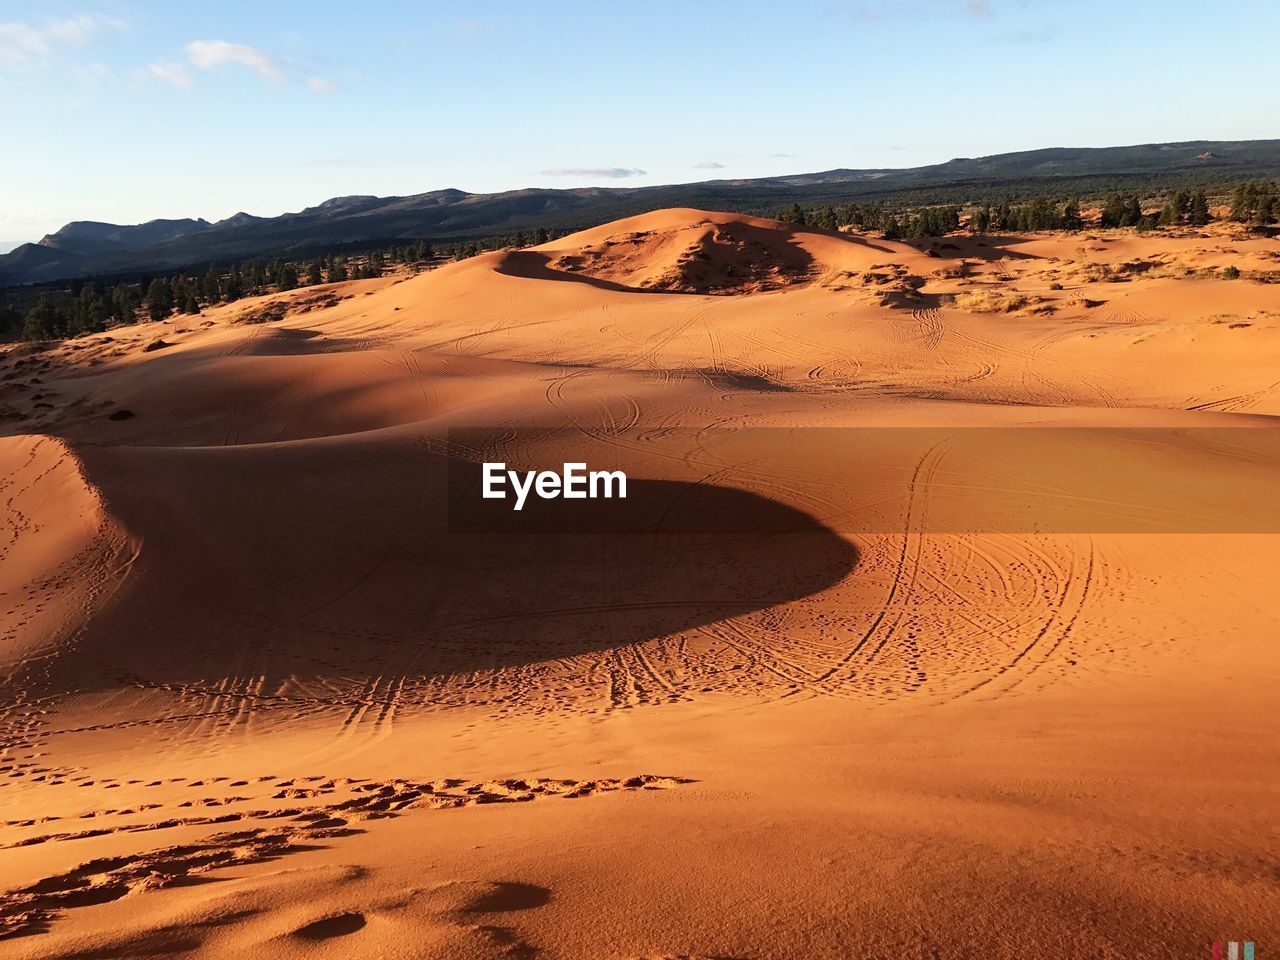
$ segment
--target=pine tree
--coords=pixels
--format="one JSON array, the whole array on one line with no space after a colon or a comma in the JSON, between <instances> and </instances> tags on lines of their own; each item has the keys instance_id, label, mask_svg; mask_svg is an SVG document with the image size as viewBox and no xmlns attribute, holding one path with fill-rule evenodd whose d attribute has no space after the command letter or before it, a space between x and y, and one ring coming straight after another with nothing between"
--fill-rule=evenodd
<instances>
[{"instance_id":1,"label":"pine tree","mask_svg":"<svg viewBox=\"0 0 1280 960\"><path fill-rule=\"evenodd\" d=\"M1081 216L1079 202L1075 199L1069 199L1064 206L1061 215L1061 229L1069 231L1078 231L1082 229L1083 225L1083 221Z\"/></svg>"},{"instance_id":2,"label":"pine tree","mask_svg":"<svg viewBox=\"0 0 1280 960\"><path fill-rule=\"evenodd\" d=\"M21 334L23 325L23 316L6 300L0 303L0 341L8 342L19 338Z\"/></svg>"},{"instance_id":3,"label":"pine tree","mask_svg":"<svg viewBox=\"0 0 1280 960\"><path fill-rule=\"evenodd\" d=\"M37 302L27 314L22 333L23 339L29 342L39 342L52 339L58 334L60 325L59 317L47 294L41 294Z\"/></svg>"},{"instance_id":4,"label":"pine tree","mask_svg":"<svg viewBox=\"0 0 1280 960\"><path fill-rule=\"evenodd\" d=\"M317 259L312 261L308 267L307 280L307 285L317 285L324 282L321 261Z\"/></svg>"},{"instance_id":5,"label":"pine tree","mask_svg":"<svg viewBox=\"0 0 1280 960\"><path fill-rule=\"evenodd\" d=\"M984 234L990 229L992 218L992 212L989 204L977 208L970 214L969 226L972 233L979 234Z\"/></svg>"},{"instance_id":6,"label":"pine tree","mask_svg":"<svg viewBox=\"0 0 1280 960\"><path fill-rule=\"evenodd\" d=\"M1240 183L1233 192L1230 218L1235 221L1257 225L1265 225L1274 221L1280 208L1280 201L1275 184L1269 182Z\"/></svg>"},{"instance_id":7,"label":"pine tree","mask_svg":"<svg viewBox=\"0 0 1280 960\"><path fill-rule=\"evenodd\" d=\"M1254 187L1253 183L1240 183L1233 189L1231 209L1229 216L1232 221L1244 222L1248 220L1253 209Z\"/></svg>"},{"instance_id":8,"label":"pine tree","mask_svg":"<svg viewBox=\"0 0 1280 960\"><path fill-rule=\"evenodd\" d=\"M112 289L112 318L116 324L130 324L135 322L136 298L134 288L124 283L119 283Z\"/></svg>"},{"instance_id":9,"label":"pine tree","mask_svg":"<svg viewBox=\"0 0 1280 960\"><path fill-rule=\"evenodd\" d=\"M230 270L226 286L225 296L226 302L235 302L243 296L243 280L240 268L238 264L233 264Z\"/></svg>"},{"instance_id":10,"label":"pine tree","mask_svg":"<svg viewBox=\"0 0 1280 960\"><path fill-rule=\"evenodd\" d=\"M205 274L203 284L204 301L210 305L215 305L222 300L220 288L221 284L221 275L215 265L211 264Z\"/></svg>"},{"instance_id":11,"label":"pine tree","mask_svg":"<svg viewBox=\"0 0 1280 960\"><path fill-rule=\"evenodd\" d=\"M348 273L345 261L339 258L335 258L330 267L328 275L329 282L341 282L348 280Z\"/></svg>"},{"instance_id":12,"label":"pine tree","mask_svg":"<svg viewBox=\"0 0 1280 960\"><path fill-rule=\"evenodd\" d=\"M790 207L780 213L778 219L784 222L788 222L801 225L805 225L807 221L806 214L803 208L797 203L793 203Z\"/></svg>"},{"instance_id":13,"label":"pine tree","mask_svg":"<svg viewBox=\"0 0 1280 960\"><path fill-rule=\"evenodd\" d=\"M1160 224L1166 226L1181 225L1184 214L1188 212L1191 200L1185 191L1176 191L1168 197L1161 211L1159 219Z\"/></svg>"},{"instance_id":14,"label":"pine tree","mask_svg":"<svg viewBox=\"0 0 1280 960\"><path fill-rule=\"evenodd\" d=\"M82 288L67 326L67 332L70 337L85 333L102 332L106 327L106 321L111 312L99 281L94 280Z\"/></svg>"},{"instance_id":15,"label":"pine tree","mask_svg":"<svg viewBox=\"0 0 1280 960\"><path fill-rule=\"evenodd\" d=\"M177 273L169 281L170 298L172 306L180 313L186 313L188 304L191 299L195 299L192 282L183 273Z\"/></svg>"},{"instance_id":16,"label":"pine tree","mask_svg":"<svg viewBox=\"0 0 1280 960\"><path fill-rule=\"evenodd\" d=\"M1277 209L1280 208L1280 203L1273 189L1269 189L1259 197L1254 217L1254 223L1264 225L1273 223L1276 219Z\"/></svg>"},{"instance_id":17,"label":"pine tree","mask_svg":"<svg viewBox=\"0 0 1280 960\"><path fill-rule=\"evenodd\" d=\"M78 337L87 332L82 317L78 311L73 310L67 318L63 331L63 336L69 339Z\"/></svg>"},{"instance_id":18,"label":"pine tree","mask_svg":"<svg viewBox=\"0 0 1280 960\"><path fill-rule=\"evenodd\" d=\"M1191 199L1189 213L1189 221L1192 225L1203 226L1210 222L1211 217L1206 196L1204 191L1197 191Z\"/></svg>"},{"instance_id":19,"label":"pine tree","mask_svg":"<svg viewBox=\"0 0 1280 960\"><path fill-rule=\"evenodd\" d=\"M1061 225L1061 220L1055 206L1048 198L1036 197L1028 203L1017 208L1018 229L1029 231L1038 231L1058 229Z\"/></svg>"},{"instance_id":20,"label":"pine tree","mask_svg":"<svg viewBox=\"0 0 1280 960\"><path fill-rule=\"evenodd\" d=\"M1111 228L1120 226L1125 214L1124 199L1118 195L1111 195L1106 200L1102 211L1100 223L1103 228Z\"/></svg>"},{"instance_id":21,"label":"pine tree","mask_svg":"<svg viewBox=\"0 0 1280 960\"><path fill-rule=\"evenodd\" d=\"M156 278L151 281L146 294L146 308L148 316L152 321L159 321L168 316L173 306L173 300L171 288L168 280L164 278Z\"/></svg>"},{"instance_id":22,"label":"pine tree","mask_svg":"<svg viewBox=\"0 0 1280 960\"><path fill-rule=\"evenodd\" d=\"M283 263L279 265L277 276L277 285L280 291L286 291L295 289L298 285L298 279L296 267L291 263Z\"/></svg>"},{"instance_id":23,"label":"pine tree","mask_svg":"<svg viewBox=\"0 0 1280 960\"><path fill-rule=\"evenodd\" d=\"M1143 217L1139 200L1137 197L1130 197L1125 206L1125 215L1121 225L1124 226L1135 226L1141 221Z\"/></svg>"}]
</instances>

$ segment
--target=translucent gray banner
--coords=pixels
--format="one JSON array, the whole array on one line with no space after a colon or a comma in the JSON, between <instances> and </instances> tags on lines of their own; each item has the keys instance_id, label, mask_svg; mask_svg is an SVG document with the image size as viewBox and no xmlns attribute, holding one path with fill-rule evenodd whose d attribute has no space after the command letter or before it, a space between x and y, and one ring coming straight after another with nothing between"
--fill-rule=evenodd
<instances>
[{"instance_id":1,"label":"translucent gray banner","mask_svg":"<svg viewBox=\"0 0 1280 960\"><path fill-rule=\"evenodd\" d=\"M662 428L571 426L525 429L455 429L432 448L448 462L449 530L460 533L615 534L792 533L816 529L846 533L1280 533L1280 429L1245 420L1240 427L1188 428L1079 427L1012 427ZM625 475L625 496L619 496L617 475Z\"/></svg>"}]
</instances>

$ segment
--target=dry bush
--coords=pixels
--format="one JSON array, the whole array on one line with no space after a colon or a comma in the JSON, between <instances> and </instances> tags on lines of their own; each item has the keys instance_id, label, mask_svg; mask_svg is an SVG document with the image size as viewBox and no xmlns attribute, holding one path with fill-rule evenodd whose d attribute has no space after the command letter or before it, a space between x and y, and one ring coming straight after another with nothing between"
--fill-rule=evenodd
<instances>
[{"instance_id":1,"label":"dry bush","mask_svg":"<svg viewBox=\"0 0 1280 960\"><path fill-rule=\"evenodd\" d=\"M990 313L1012 313L1028 309L1046 303L1046 298L1001 290L974 290L951 295L950 303L953 307L971 312Z\"/></svg>"}]
</instances>

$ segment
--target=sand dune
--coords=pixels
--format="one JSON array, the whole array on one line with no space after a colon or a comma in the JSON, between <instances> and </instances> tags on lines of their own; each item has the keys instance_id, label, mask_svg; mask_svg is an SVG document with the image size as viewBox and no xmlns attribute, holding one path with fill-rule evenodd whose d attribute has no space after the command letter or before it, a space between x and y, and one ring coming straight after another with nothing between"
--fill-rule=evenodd
<instances>
[{"instance_id":1,"label":"sand dune","mask_svg":"<svg viewBox=\"0 0 1280 960\"><path fill-rule=\"evenodd\" d=\"M1 957L829 957L1200 956L1211 939L1274 941L1280 896L1274 865L1277 614L1269 599L1280 558L1267 504L1280 476L1272 430L1280 398L1280 245L1218 225L1202 230L947 238L914 245L691 209L631 218L524 250L490 253L418 275L306 288L0 358L0 681ZM571 505L500 533L470 530L457 472L494 457L529 470L577 457L628 471L634 495L584 514Z\"/></svg>"}]
</instances>

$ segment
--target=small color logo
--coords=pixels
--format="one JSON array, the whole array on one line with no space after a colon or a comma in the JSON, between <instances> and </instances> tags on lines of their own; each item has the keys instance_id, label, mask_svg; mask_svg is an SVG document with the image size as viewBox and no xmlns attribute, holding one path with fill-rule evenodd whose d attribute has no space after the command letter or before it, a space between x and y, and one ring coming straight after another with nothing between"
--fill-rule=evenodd
<instances>
[{"instance_id":1,"label":"small color logo","mask_svg":"<svg viewBox=\"0 0 1280 960\"><path fill-rule=\"evenodd\" d=\"M1251 941L1230 941L1225 944L1221 941L1213 941L1211 945L1211 952L1212 960L1255 960L1255 943Z\"/></svg>"}]
</instances>

